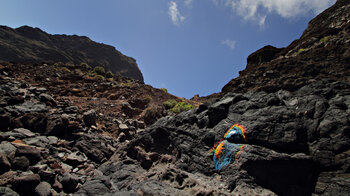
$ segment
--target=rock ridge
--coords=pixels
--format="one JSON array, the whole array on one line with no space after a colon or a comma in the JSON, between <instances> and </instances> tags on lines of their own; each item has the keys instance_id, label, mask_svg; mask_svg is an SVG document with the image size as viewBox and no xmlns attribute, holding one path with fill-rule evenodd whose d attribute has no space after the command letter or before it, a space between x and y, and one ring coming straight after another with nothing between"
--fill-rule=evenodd
<instances>
[{"instance_id":1,"label":"rock ridge","mask_svg":"<svg viewBox=\"0 0 350 196\"><path fill-rule=\"evenodd\" d=\"M94 42L85 36L69 35L51 35L38 28L34 28L27 26L23 26L15 29L5 26L0 26L0 60L6 62L29 63L35 63L39 64L46 63L55 63L60 62L65 63L69 62L75 64L86 63L94 67L97 66L101 66L115 73L118 73L123 76L138 80L143 82L143 75L138 67L135 59L124 55L113 47L105 44Z\"/></svg>"}]
</instances>

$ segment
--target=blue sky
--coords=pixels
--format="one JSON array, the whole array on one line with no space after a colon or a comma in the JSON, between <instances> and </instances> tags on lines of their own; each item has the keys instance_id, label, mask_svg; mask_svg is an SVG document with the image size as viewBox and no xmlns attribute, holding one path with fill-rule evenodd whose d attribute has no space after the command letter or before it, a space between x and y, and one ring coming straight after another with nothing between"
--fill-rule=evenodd
<instances>
[{"instance_id":1,"label":"blue sky","mask_svg":"<svg viewBox=\"0 0 350 196\"><path fill-rule=\"evenodd\" d=\"M144 76L145 82L157 88L167 88L170 93L182 97L190 98L196 94L203 96L220 91L223 86L232 79L238 76L238 71L245 69L247 56L258 49L266 45L272 45L278 47L285 47L300 36L306 27L309 21L319 13L333 4L336 0L192 0L101 0L97 1L73 0L50 1L46 0L0 0L0 25L6 25L14 28L24 25L38 27L51 34L85 35L98 42L111 45L126 55L135 58Z\"/></svg>"}]
</instances>

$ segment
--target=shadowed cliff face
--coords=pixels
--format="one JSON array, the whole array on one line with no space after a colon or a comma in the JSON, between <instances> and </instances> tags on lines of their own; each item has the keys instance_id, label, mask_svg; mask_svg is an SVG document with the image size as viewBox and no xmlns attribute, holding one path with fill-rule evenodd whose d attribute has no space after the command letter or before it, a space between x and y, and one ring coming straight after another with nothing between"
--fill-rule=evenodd
<instances>
[{"instance_id":1,"label":"shadowed cliff face","mask_svg":"<svg viewBox=\"0 0 350 196\"><path fill-rule=\"evenodd\" d=\"M124 55L111 46L95 42L84 36L51 35L39 29L26 26L24 26L14 29L4 26L0 26L0 60L4 61L41 63L62 62L64 63L69 62L76 64L84 62L94 67L97 66L101 66L108 70L126 77L132 78L143 82L143 76L136 63L136 60L130 57Z\"/></svg>"},{"instance_id":2,"label":"shadowed cliff face","mask_svg":"<svg viewBox=\"0 0 350 196\"><path fill-rule=\"evenodd\" d=\"M278 49L271 46L266 46L254 53L248 57L246 69L240 72L240 76L232 80L222 88L222 94L229 92L247 92L251 90L262 90L268 92L275 92L281 89L294 91L305 85L317 80L324 79L330 79L345 82L350 82L349 76L350 74L350 44L349 40L350 36L350 6L349 1L343 0L339 0L336 4L325 11L311 21L302 36L285 48Z\"/></svg>"}]
</instances>

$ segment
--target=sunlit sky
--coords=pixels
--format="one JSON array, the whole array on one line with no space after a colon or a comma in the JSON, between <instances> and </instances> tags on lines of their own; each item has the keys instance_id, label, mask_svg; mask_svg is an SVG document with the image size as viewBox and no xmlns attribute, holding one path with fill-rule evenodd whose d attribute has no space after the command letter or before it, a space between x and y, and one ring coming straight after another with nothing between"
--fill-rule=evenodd
<instances>
[{"instance_id":1,"label":"sunlit sky","mask_svg":"<svg viewBox=\"0 0 350 196\"><path fill-rule=\"evenodd\" d=\"M0 24L15 28L25 25L37 27L51 34L83 35L90 37L94 41L111 45L124 54L135 58L147 84L157 88L167 88L170 93L180 97L190 98L196 94L203 96L222 91L222 87L232 79L238 76L238 71L245 69L247 56L258 49L266 45L272 45L276 47L285 47L300 36L307 26L308 22L319 13L333 4L336 0L174 0L101 0L97 1L73 0L50 1L46 0L0 0Z\"/></svg>"}]
</instances>

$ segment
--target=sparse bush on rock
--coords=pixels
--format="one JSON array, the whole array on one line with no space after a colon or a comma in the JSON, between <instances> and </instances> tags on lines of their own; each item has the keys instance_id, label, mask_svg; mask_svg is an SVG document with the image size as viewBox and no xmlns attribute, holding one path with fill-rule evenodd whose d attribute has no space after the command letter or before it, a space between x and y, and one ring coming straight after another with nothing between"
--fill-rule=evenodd
<instances>
[{"instance_id":1,"label":"sparse bush on rock","mask_svg":"<svg viewBox=\"0 0 350 196\"><path fill-rule=\"evenodd\" d=\"M90 70L92 69L91 66L86 63L85 64L84 62L79 65L85 69Z\"/></svg>"},{"instance_id":2,"label":"sparse bush on rock","mask_svg":"<svg viewBox=\"0 0 350 196\"><path fill-rule=\"evenodd\" d=\"M166 93L168 93L168 90L165 88L161 88L159 89Z\"/></svg>"},{"instance_id":3,"label":"sparse bush on rock","mask_svg":"<svg viewBox=\"0 0 350 196\"><path fill-rule=\"evenodd\" d=\"M61 69L63 72L70 73L71 71L66 67L62 67Z\"/></svg>"},{"instance_id":4,"label":"sparse bush on rock","mask_svg":"<svg viewBox=\"0 0 350 196\"><path fill-rule=\"evenodd\" d=\"M190 110L194 108L194 106L188 103L184 102L179 102L170 110L175 113L179 113L181 112Z\"/></svg>"},{"instance_id":5,"label":"sparse bush on rock","mask_svg":"<svg viewBox=\"0 0 350 196\"><path fill-rule=\"evenodd\" d=\"M114 76L114 74L110 71L108 71L105 76L107 78L113 78Z\"/></svg>"},{"instance_id":6,"label":"sparse bush on rock","mask_svg":"<svg viewBox=\"0 0 350 196\"><path fill-rule=\"evenodd\" d=\"M94 76L94 80L100 81L104 81L106 79L101 75L98 74Z\"/></svg>"},{"instance_id":7,"label":"sparse bush on rock","mask_svg":"<svg viewBox=\"0 0 350 196\"><path fill-rule=\"evenodd\" d=\"M164 105L165 109L170 109L174 107L175 107L175 106L177 103L177 101L173 99L169 99L171 100L168 100L164 102L163 103L163 107Z\"/></svg>"},{"instance_id":8,"label":"sparse bush on rock","mask_svg":"<svg viewBox=\"0 0 350 196\"><path fill-rule=\"evenodd\" d=\"M144 101L148 104L152 101L152 97L149 95L147 95L144 99Z\"/></svg>"},{"instance_id":9,"label":"sparse bush on rock","mask_svg":"<svg viewBox=\"0 0 350 196\"><path fill-rule=\"evenodd\" d=\"M329 36L327 36L320 39L321 44L322 43L327 42L329 40Z\"/></svg>"},{"instance_id":10,"label":"sparse bush on rock","mask_svg":"<svg viewBox=\"0 0 350 196\"><path fill-rule=\"evenodd\" d=\"M104 68L100 66L96 66L93 70L93 72L97 73L98 74L103 76L104 74L105 76L105 69Z\"/></svg>"}]
</instances>

